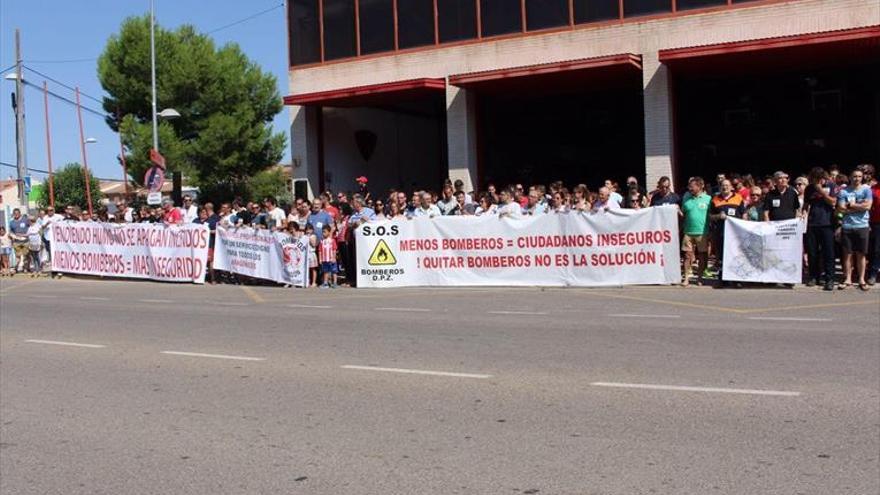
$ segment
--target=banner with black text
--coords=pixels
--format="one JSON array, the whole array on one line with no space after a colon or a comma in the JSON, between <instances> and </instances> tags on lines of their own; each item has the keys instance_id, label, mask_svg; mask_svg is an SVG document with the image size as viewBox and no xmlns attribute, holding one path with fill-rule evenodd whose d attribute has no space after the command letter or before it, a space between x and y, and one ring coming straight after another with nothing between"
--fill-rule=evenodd
<instances>
[{"instance_id":1,"label":"banner with black text","mask_svg":"<svg viewBox=\"0 0 880 495\"><path fill-rule=\"evenodd\" d=\"M804 222L799 219L765 222L750 222L729 217L725 222L723 267L722 278L726 281L799 284L802 282Z\"/></svg>"}]
</instances>

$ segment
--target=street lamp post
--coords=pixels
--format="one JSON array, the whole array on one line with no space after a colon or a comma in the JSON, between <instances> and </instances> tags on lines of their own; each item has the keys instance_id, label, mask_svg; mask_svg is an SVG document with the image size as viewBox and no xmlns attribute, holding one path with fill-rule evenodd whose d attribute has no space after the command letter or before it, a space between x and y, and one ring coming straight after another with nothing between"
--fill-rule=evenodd
<instances>
[{"instance_id":1,"label":"street lamp post","mask_svg":"<svg viewBox=\"0 0 880 495\"><path fill-rule=\"evenodd\" d=\"M151 65L152 113L153 147L157 152L159 151L158 136L158 122L156 84L156 68L155 45L155 15L154 0L150 0L150 35L151 57Z\"/></svg>"}]
</instances>

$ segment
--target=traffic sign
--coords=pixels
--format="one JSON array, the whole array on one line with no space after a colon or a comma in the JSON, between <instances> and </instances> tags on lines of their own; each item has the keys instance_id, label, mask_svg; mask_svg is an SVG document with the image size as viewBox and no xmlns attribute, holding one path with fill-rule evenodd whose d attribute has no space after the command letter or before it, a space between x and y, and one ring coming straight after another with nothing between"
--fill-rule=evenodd
<instances>
[{"instance_id":1,"label":"traffic sign","mask_svg":"<svg viewBox=\"0 0 880 495\"><path fill-rule=\"evenodd\" d=\"M159 192L164 184L165 177L164 170L156 165L147 170L144 179L144 184L150 192Z\"/></svg>"},{"instance_id":2,"label":"traffic sign","mask_svg":"<svg viewBox=\"0 0 880 495\"><path fill-rule=\"evenodd\" d=\"M148 194L147 199L147 204L150 205L157 205L161 204L162 198L162 196L160 192L152 192Z\"/></svg>"},{"instance_id":3,"label":"traffic sign","mask_svg":"<svg viewBox=\"0 0 880 495\"><path fill-rule=\"evenodd\" d=\"M150 151L150 161L155 165L160 168L164 170L166 167L165 159L163 155L161 155L157 149L151 148Z\"/></svg>"},{"instance_id":4,"label":"traffic sign","mask_svg":"<svg viewBox=\"0 0 880 495\"><path fill-rule=\"evenodd\" d=\"M32 186L32 177L28 175L29 176L25 176L23 180L25 193L28 194L31 192Z\"/></svg>"}]
</instances>

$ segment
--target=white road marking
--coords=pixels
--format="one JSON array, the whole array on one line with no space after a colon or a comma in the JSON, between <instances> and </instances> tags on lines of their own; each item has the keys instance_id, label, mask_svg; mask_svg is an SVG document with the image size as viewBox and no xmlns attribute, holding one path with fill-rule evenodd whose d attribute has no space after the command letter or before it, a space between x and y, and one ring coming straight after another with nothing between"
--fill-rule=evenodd
<instances>
[{"instance_id":1,"label":"white road marking","mask_svg":"<svg viewBox=\"0 0 880 495\"><path fill-rule=\"evenodd\" d=\"M384 307L375 308L376 311L382 311L403 312L430 312L430 309L420 308L406 308Z\"/></svg>"},{"instance_id":2,"label":"white road marking","mask_svg":"<svg viewBox=\"0 0 880 495\"><path fill-rule=\"evenodd\" d=\"M45 340L30 339L24 341L30 343L53 345L66 346L74 347L95 348L105 348L105 345L79 343L69 342L55 341Z\"/></svg>"},{"instance_id":3,"label":"white road marking","mask_svg":"<svg viewBox=\"0 0 880 495\"><path fill-rule=\"evenodd\" d=\"M177 351L161 351L162 354L196 357L200 357L222 359L232 360L251 361L264 361L267 359L265 358L238 356L224 355Z\"/></svg>"},{"instance_id":4,"label":"white road marking","mask_svg":"<svg viewBox=\"0 0 880 495\"><path fill-rule=\"evenodd\" d=\"M680 315L657 315L635 314L610 314L607 316L611 317L634 318L660 318L673 319L680 318Z\"/></svg>"},{"instance_id":5,"label":"white road marking","mask_svg":"<svg viewBox=\"0 0 880 495\"><path fill-rule=\"evenodd\" d=\"M287 307L296 309L297 308L321 309L331 309L332 307L333 306L323 305L310 305L294 304L290 304L292 305L287 305Z\"/></svg>"},{"instance_id":6,"label":"white road marking","mask_svg":"<svg viewBox=\"0 0 880 495\"><path fill-rule=\"evenodd\" d=\"M223 302L223 306L240 306L238 307L250 306L250 304L246 303L229 302L225 302L224 304Z\"/></svg>"},{"instance_id":7,"label":"white road marking","mask_svg":"<svg viewBox=\"0 0 880 495\"><path fill-rule=\"evenodd\" d=\"M58 296L50 295L31 295L27 297L38 299L56 299L57 297Z\"/></svg>"},{"instance_id":8,"label":"white road marking","mask_svg":"<svg viewBox=\"0 0 880 495\"><path fill-rule=\"evenodd\" d=\"M78 298L82 300L99 301L108 301L111 299L109 298L103 297L99 297L83 296L83 297Z\"/></svg>"},{"instance_id":9,"label":"white road marking","mask_svg":"<svg viewBox=\"0 0 880 495\"><path fill-rule=\"evenodd\" d=\"M145 303L152 303L169 304L173 302L171 300L159 299L140 299L137 301Z\"/></svg>"},{"instance_id":10,"label":"white road marking","mask_svg":"<svg viewBox=\"0 0 880 495\"><path fill-rule=\"evenodd\" d=\"M377 367L371 366L348 365L344 365L340 367L344 369L363 370L398 373L450 377L473 378L485 379L493 377L492 375L484 374L462 373L452 372L430 371L409 369Z\"/></svg>"},{"instance_id":11,"label":"white road marking","mask_svg":"<svg viewBox=\"0 0 880 495\"><path fill-rule=\"evenodd\" d=\"M789 321L812 322L829 322L833 320L827 318L812 318L790 317L750 317L747 319L752 320L779 321Z\"/></svg>"},{"instance_id":12,"label":"white road marking","mask_svg":"<svg viewBox=\"0 0 880 495\"><path fill-rule=\"evenodd\" d=\"M547 312L517 311L489 311L488 314L503 315L534 315L538 316L547 315Z\"/></svg>"},{"instance_id":13,"label":"white road marking","mask_svg":"<svg viewBox=\"0 0 880 495\"><path fill-rule=\"evenodd\" d=\"M787 396L792 397L800 395L800 392L790 391L759 390L751 389L718 388L712 387L677 386L667 385L640 384L628 383L600 382L594 382L589 385L593 386L638 389L661 390L697 392L740 394L776 396Z\"/></svg>"}]
</instances>

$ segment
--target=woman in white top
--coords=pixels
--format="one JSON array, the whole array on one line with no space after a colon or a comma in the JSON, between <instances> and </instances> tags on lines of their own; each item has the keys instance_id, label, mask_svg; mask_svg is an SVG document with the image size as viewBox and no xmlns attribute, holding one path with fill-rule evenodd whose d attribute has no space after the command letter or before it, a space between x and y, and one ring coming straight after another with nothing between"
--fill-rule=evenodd
<instances>
[{"instance_id":1,"label":"woman in white top","mask_svg":"<svg viewBox=\"0 0 880 495\"><path fill-rule=\"evenodd\" d=\"M572 202L571 209L580 212L589 212L592 207L589 200L590 194L589 190L585 184L580 184L574 188L574 196Z\"/></svg>"},{"instance_id":2,"label":"woman in white top","mask_svg":"<svg viewBox=\"0 0 880 495\"><path fill-rule=\"evenodd\" d=\"M557 213L568 213L570 210L570 198L569 191L564 187L554 192L552 199L552 212Z\"/></svg>"}]
</instances>

